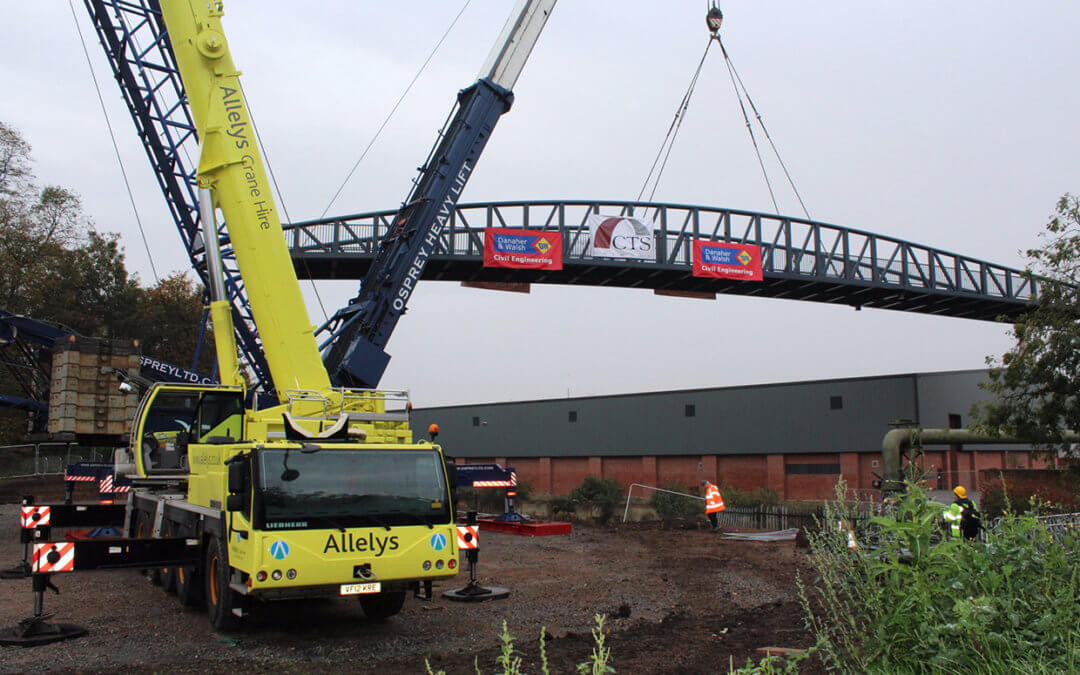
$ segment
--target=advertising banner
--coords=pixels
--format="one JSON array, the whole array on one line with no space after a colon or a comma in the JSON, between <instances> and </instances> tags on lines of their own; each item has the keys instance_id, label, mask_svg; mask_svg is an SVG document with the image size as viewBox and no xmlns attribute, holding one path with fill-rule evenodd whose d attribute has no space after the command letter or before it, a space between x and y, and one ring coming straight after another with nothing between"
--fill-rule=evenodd
<instances>
[{"instance_id":1,"label":"advertising banner","mask_svg":"<svg viewBox=\"0 0 1080 675\"><path fill-rule=\"evenodd\" d=\"M563 270L562 240L561 233L553 232L489 227L485 229L484 252L484 266L521 269L542 269Z\"/></svg>"},{"instance_id":2,"label":"advertising banner","mask_svg":"<svg viewBox=\"0 0 1080 675\"><path fill-rule=\"evenodd\" d=\"M653 223L649 220L639 217L606 216L601 214L590 214L587 219L587 224L590 230L590 254L594 257L642 259L655 261L656 255Z\"/></svg>"},{"instance_id":3,"label":"advertising banner","mask_svg":"<svg viewBox=\"0 0 1080 675\"><path fill-rule=\"evenodd\" d=\"M693 276L716 278L753 281L759 281L763 279L760 247L755 245L696 240L693 243Z\"/></svg>"}]
</instances>

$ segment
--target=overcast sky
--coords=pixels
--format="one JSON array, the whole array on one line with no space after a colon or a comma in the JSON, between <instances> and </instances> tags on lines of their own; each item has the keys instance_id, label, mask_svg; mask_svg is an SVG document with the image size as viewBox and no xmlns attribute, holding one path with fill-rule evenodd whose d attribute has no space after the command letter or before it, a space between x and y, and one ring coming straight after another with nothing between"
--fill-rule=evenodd
<instances>
[{"instance_id":1,"label":"overcast sky","mask_svg":"<svg viewBox=\"0 0 1080 675\"><path fill-rule=\"evenodd\" d=\"M724 3L724 41L815 219L888 235L1018 267L1064 191L1080 192L1080 39L1080 2L754 2L733 0ZM464 289L453 283L427 282L415 294L387 349L394 355L382 385L410 389L419 406L974 368L1009 347L1005 326L970 321L788 301L720 296L716 301L656 297L648 290L534 286L530 295ZM705 1L562 0L515 89L516 104L500 123L461 201L635 198L706 43ZM465 2L328 1L307 3L227 0L225 27L290 220L317 218L399 95ZM8 3L0 27L0 119L16 127L32 145L39 181L76 189L100 230L121 232L131 267L144 282L153 280L69 5L60 0ZM333 214L396 208L460 89L471 84L513 4L507 0L474 0L332 209ZM714 49L707 62L656 200L765 211L773 210L721 57ZM74 3L159 273L187 268L187 259L81 2ZM355 294L356 282L319 282L329 313ZM794 196L778 188L781 212L800 216ZM313 322L323 321L308 282L303 282ZM774 186L783 178L773 163Z\"/></svg>"}]
</instances>

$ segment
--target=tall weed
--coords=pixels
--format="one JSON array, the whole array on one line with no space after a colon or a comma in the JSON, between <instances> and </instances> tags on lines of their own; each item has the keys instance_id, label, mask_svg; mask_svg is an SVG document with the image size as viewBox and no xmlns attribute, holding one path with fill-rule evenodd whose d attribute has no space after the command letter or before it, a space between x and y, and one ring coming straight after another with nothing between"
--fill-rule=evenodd
<instances>
[{"instance_id":1,"label":"tall weed","mask_svg":"<svg viewBox=\"0 0 1080 675\"><path fill-rule=\"evenodd\" d=\"M868 548L865 535L857 552L848 548L846 534L834 525L847 517L840 501L826 505L824 527L809 535L814 564L819 577L810 589L800 579L800 593L809 626L817 639L816 652L827 667L843 672L1068 672L1080 668L1080 545L1073 536L1054 537L1032 516L1006 516L985 543L942 538L941 505L930 501L919 487L913 487L896 501L888 515L871 518L875 548ZM838 499L847 491L842 484L837 487Z\"/></svg>"}]
</instances>

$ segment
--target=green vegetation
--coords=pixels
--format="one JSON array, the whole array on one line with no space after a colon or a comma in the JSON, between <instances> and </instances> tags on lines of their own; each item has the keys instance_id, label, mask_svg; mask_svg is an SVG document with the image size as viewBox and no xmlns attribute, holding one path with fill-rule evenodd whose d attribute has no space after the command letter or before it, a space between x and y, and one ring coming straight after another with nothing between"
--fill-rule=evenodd
<instances>
[{"instance_id":1,"label":"green vegetation","mask_svg":"<svg viewBox=\"0 0 1080 675\"><path fill-rule=\"evenodd\" d=\"M191 364L202 314L202 288L183 273L172 273L148 287L127 270L119 235L100 231L83 211L79 195L59 186L38 187L32 168L31 146L16 130L0 121L0 310L60 323L88 336L118 339L140 339L142 353L185 367ZM38 398L47 384L28 355L11 345L0 348L0 393ZM17 443L26 431L26 413L0 410L0 444ZM213 349L205 349L199 367L205 374L211 371ZM35 391L24 392L19 382Z\"/></svg>"},{"instance_id":2,"label":"green vegetation","mask_svg":"<svg viewBox=\"0 0 1080 675\"><path fill-rule=\"evenodd\" d=\"M1039 279L1039 305L1016 321L1011 332L1016 341L1015 346L999 360L987 359L990 368L988 381L981 386L995 395L993 400L976 407L972 412L981 430L1026 438L1045 438L1058 441L1047 444L1047 450L1058 450L1075 459L1077 454L1071 445L1060 441L1060 430L1080 428L1080 323L1075 319L1080 313L1080 199L1067 193L1058 202L1055 216L1050 220L1042 234L1044 247L1027 251L1028 265L1027 276Z\"/></svg>"},{"instance_id":3,"label":"green vegetation","mask_svg":"<svg viewBox=\"0 0 1080 675\"><path fill-rule=\"evenodd\" d=\"M649 502L659 518L664 519L695 519L704 516L704 507L703 502L680 495L657 491L652 494ZM676 492L692 493L691 489L675 484L667 484L662 488Z\"/></svg>"},{"instance_id":4,"label":"green vegetation","mask_svg":"<svg viewBox=\"0 0 1080 675\"><path fill-rule=\"evenodd\" d=\"M742 489L721 485L720 490L726 507L741 507L772 506L779 505L781 501L779 493L773 489L765 487Z\"/></svg>"},{"instance_id":5,"label":"green vegetation","mask_svg":"<svg viewBox=\"0 0 1080 675\"><path fill-rule=\"evenodd\" d=\"M985 521L996 519L1009 510L1017 515L1036 511L1040 513L1073 513L1080 512L1080 496L1077 492L1080 481L1080 467L1075 464L1055 477L1050 477L1038 486L1008 484L1002 473L995 479L981 481L981 497L979 505Z\"/></svg>"},{"instance_id":6,"label":"green vegetation","mask_svg":"<svg viewBox=\"0 0 1080 675\"><path fill-rule=\"evenodd\" d=\"M986 543L940 539L940 505L934 504L915 486L896 503L891 515L872 518L871 525L876 531L877 548L868 551L865 542L857 553L847 549L845 534L827 526L810 535L813 562L820 578L813 587L799 586L808 623L816 638L815 652L828 668L844 672L1075 672L1080 666L1080 573L1080 544L1074 536L1053 536L1032 516L1006 516ZM830 503L825 510L827 522L845 518L842 507ZM845 494L841 483L837 495Z\"/></svg>"},{"instance_id":7,"label":"green vegetation","mask_svg":"<svg viewBox=\"0 0 1080 675\"><path fill-rule=\"evenodd\" d=\"M604 628L606 616L598 614L594 616L595 625L592 631L594 647L588 660L577 665L576 672L580 675L606 675L617 671L610 665L611 657L611 648L605 646L607 632ZM515 638L510 634L505 619L499 637L501 650L495 660L496 673L503 675L521 675L526 672L523 656L515 646ZM545 643L547 639L545 628L541 627L539 641L539 653L540 659L539 672L545 675L550 675L551 671L548 661ZM446 675L445 670L433 671L429 662L425 661L427 675ZM477 657L474 661L474 673L481 675L482 671Z\"/></svg>"},{"instance_id":8,"label":"green vegetation","mask_svg":"<svg viewBox=\"0 0 1080 675\"><path fill-rule=\"evenodd\" d=\"M587 507L597 522L602 524L610 521L616 509L623 499L623 492L621 486L613 479L606 479L593 476L589 476L584 479L583 483L570 494L570 498L577 504Z\"/></svg>"}]
</instances>

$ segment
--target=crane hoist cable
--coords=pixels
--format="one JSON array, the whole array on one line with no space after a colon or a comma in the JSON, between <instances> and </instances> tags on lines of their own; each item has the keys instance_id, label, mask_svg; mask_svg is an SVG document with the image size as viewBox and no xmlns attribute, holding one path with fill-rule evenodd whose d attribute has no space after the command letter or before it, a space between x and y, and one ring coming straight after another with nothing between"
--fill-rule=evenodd
<instances>
[{"instance_id":1,"label":"crane hoist cable","mask_svg":"<svg viewBox=\"0 0 1080 675\"><path fill-rule=\"evenodd\" d=\"M786 177L808 220L812 219L805 204L785 163L782 158L778 149L747 89L720 38L717 34L716 40L720 46L723 55L735 79L745 95L746 99L770 145Z\"/></svg>"},{"instance_id":2,"label":"crane hoist cable","mask_svg":"<svg viewBox=\"0 0 1080 675\"><path fill-rule=\"evenodd\" d=\"M431 51L410 82L401 94L390 111L356 161L326 206L319 218L323 218L339 197L357 169L377 140L403 101L424 71L453 28L473 0L466 0L459 11Z\"/></svg>"},{"instance_id":3,"label":"crane hoist cable","mask_svg":"<svg viewBox=\"0 0 1080 675\"><path fill-rule=\"evenodd\" d=\"M747 129L751 139L754 150L776 213L779 214L779 208L760 151L753 128L745 107L742 95L736 82L731 61L727 57L721 42L721 48L725 55L725 60L729 73ZM718 34L713 36L719 43L720 41Z\"/></svg>"},{"instance_id":4,"label":"crane hoist cable","mask_svg":"<svg viewBox=\"0 0 1080 675\"><path fill-rule=\"evenodd\" d=\"M770 146L807 219L811 219L808 210L782 157L758 110L720 37L720 31L723 15L716 2L712 0L705 20L710 32L708 44L691 80L690 85L678 107L672 122L651 167L637 198L639 202L649 189L648 201L652 201L674 144L713 41L719 45L760 167L774 208L779 214L779 206L760 149L747 106L748 105ZM653 186L649 190L650 180Z\"/></svg>"},{"instance_id":5,"label":"crane hoist cable","mask_svg":"<svg viewBox=\"0 0 1080 675\"><path fill-rule=\"evenodd\" d=\"M73 4L73 0L68 1L69 6L84 53L100 105L128 195L131 206L149 262L154 279L157 285L160 281L138 209L135 202L130 182L122 158L108 113L86 44Z\"/></svg>"},{"instance_id":6,"label":"crane hoist cable","mask_svg":"<svg viewBox=\"0 0 1080 675\"><path fill-rule=\"evenodd\" d=\"M713 43L711 36L692 78L689 87L675 113L671 124L647 176L637 197L637 201L641 201L642 197L649 186L650 181L655 173L656 177L649 195L648 201L652 200L658 186L676 138L680 129L708 53Z\"/></svg>"}]
</instances>

